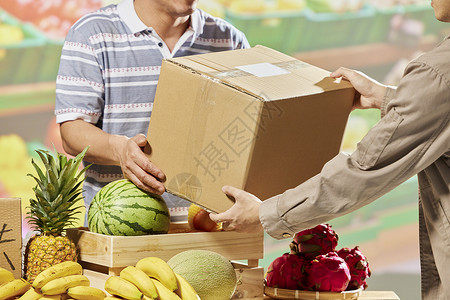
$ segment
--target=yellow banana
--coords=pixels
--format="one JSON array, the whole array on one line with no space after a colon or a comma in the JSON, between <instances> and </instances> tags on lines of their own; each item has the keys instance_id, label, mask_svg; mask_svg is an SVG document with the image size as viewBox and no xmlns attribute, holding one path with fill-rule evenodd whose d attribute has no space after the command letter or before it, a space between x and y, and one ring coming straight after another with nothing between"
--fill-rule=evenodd
<instances>
[{"instance_id":1,"label":"yellow banana","mask_svg":"<svg viewBox=\"0 0 450 300\"><path fill-rule=\"evenodd\" d=\"M31 288L18 299L23 300L37 300L43 297L43 295L42 294L37 292L36 289L32 288Z\"/></svg>"},{"instance_id":2,"label":"yellow banana","mask_svg":"<svg viewBox=\"0 0 450 300\"><path fill-rule=\"evenodd\" d=\"M103 300L106 296L105 292L97 288L88 286L74 286L76 287L69 288L67 292L68 295L73 298L79 300Z\"/></svg>"},{"instance_id":3,"label":"yellow banana","mask_svg":"<svg viewBox=\"0 0 450 300\"><path fill-rule=\"evenodd\" d=\"M171 291L175 291L178 287L176 278L174 273L170 266L166 262L160 258L156 257L149 257L141 259L137 262L136 267L144 271L147 275L156 279L164 285Z\"/></svg>"},{"instance_id":4,"label":"yellow banana","mask_svg":"<svg viewBox=\"0 0 450 300\"><path fill-rule=\"evenodd\" d=\"M25 280L21 278L19 279L15 279L11 281L0 286L0 300L11 298L22 295L27 292L30 287L31 287L30 283Z\"/></svg>"},{"instance_id":5,"label":"yellow banana","mask_svg":"<svg viewBox=\"0 0 450 300\"><path fill-rule=\"evenodd\" d=\"M132 283L145 295L153 299L157 299L158 295L156 288L148 275L143 271L133 266L129 266L125 268L120 272L120 277Z\"/></svg>"},{"instance_id":6,"label":"yellow banana","mask_svg":"<svg viewBox=\"0 0 450 300\"><path fill-rule=\"evenodd\" d=\"M122 300L123 298L112 296L108 296L103 299L105 300Z\"/></svg>"},{"instance_id":7,"label":"yellow banana","mask_svg":"<svg viewBox=\"0 0 450 300\"><path fill-rule=\"evenodd\" d=\"M176 294L172 291L170 291L167 287L157 280L152 278L151 279L155 285L159 296L158 300L181 300L181 298Z\"/></svg>"},{"instance_id":8,"label":"yellow banana","mask_svg":"<svg viewBox=\"0 0 450 300\"><path fill-rule=\"evenodd\" d=\"M133 300L140 300L143 294L139 290L135 285L128 281L118 276L111 276L106 280L105 285L105 290L112 295L119 296L126 299Z\"/></svg>"},{"instance_id":9,"label":"yellow banana","mask_svg":"<svg viewBox=\"0 0 450 300\"><path fill-rule=\"evenodd\" d=\"M55 295L64 293L70 288L76 286L90 286L90 281L86 276L82 275L69 275L67 276L61 277L53 280L45 284L41 289L42 294L47 295Z\"/></svg>"},{"instance_id":10,"label":"yellow banana","mask_svg":"<svg viewBox=\"0 0 450 300\"><path fill-rule=\"evenodd\" d=\"M65 296L62 294L59 294L55 295L45 295L38 300L58 300L65 299Z\"/></svg>"},{"instance_id":11,"label":"yellow banana","mask_svg":"<svg viewBox=\"0 0 450 300\"><path fill-rule=\"evenodd\" d=\"M43 287L47 283L52 280L66 276L71 275L82 275L82 266L76 262L70 261L66 261L61 263L54 265L46 269L37 275L35 279L32 284L33 287L38 289Z\"/></svg>"},{"instance_id":12,"label":"yellow banana","mask_svg":"<svg viewBox=\"0 0 450 300\"><path fill-rule=\"evenodd\" d=\"M177 279L178 289L176 290L176 294L183 300L200 300L200 298L195 290L189 282L180 275L176 273L175 274L175 275Z\"/></svg>"},{"instance_id":13,"label":"yellow banana","mask_svg":"<svg viewBox=\"0 0 450 300\"><path fill-rule=\"evenodd\" d=\"M7 283L15 279L13 273L6 269L0 267L0 285Z\"/></svg>"}]
</instances>

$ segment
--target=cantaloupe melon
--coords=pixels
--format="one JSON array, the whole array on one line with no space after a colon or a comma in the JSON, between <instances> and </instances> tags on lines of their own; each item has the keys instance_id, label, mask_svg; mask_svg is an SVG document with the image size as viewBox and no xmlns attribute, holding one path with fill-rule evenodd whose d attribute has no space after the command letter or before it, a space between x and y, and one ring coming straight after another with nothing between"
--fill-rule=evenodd
<instances>
[{"instance_id":1,"label":"cantaloupe melon","mask_svg":"<svg viewBox=\"0 0 450 300\"><path fill-rule=\"evenodd\" d=\"M168 262L169 266L178 274L185 278L191 284L202 300L229 300L234 293L237 283L237 279L235 271L230 261L223 256L215 252L206 250L187 250L172 257Z\"/></svg>"}]
</instances>

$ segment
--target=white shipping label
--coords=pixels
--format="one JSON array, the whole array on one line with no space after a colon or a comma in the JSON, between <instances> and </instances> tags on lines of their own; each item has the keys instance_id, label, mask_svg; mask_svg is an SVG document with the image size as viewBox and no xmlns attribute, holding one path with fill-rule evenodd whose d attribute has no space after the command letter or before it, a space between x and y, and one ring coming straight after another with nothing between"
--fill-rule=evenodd
<instances>
[{"instance_id":1,"label":"white shipping label","mask_svg":"<svg viewBox=\"0 0 450 300\"><path fill-rule=\"evenodd\" d=\"M270 63L257 63L259 64L254 64L241 66L237 66L236 68L256 76L259 77L266 77L280 75L289 74L290 72L285 69L279 67Z\"/></svg>"}]
</instances>

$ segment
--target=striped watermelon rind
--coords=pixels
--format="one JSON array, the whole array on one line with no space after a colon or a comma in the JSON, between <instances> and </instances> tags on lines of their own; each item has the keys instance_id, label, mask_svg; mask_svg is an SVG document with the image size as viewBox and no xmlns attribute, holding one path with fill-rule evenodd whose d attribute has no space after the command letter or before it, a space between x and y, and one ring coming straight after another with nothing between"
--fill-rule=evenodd
<instances>
[{"instance_id":1,"label":"striped watermelon rind","mask_svg":"<svg viewBox=\"0 0 450 300\"><path fill-rule=\"evenodd\" d=\"M88 211L88 228L92 232L109 235L126 236L130 236L160 234L164 234L168 232L170 223L170 217L167 205L161 196L154 194L148 193L140 189L133 183L126 179L120 179L112 182L103 187L94 197Z\"/></svg>"}]
</instances>

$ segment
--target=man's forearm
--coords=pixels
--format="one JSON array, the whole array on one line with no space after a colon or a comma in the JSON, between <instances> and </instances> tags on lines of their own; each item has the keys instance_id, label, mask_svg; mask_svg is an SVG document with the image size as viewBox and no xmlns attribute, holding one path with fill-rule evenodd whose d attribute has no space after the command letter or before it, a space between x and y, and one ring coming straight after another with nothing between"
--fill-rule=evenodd
<instances>
[{"instance_id":1,"label":"man's forearm","mask_svg":"<svg viewBox=\"0 0 450 300\"><path fill-rule=\"evenodd\" d=\"M60 126L60 131L64 149L69 154L76 155L82 151L86 146L90 147L84 159L87 161L105 165L119 165L118 153L125 145L128 138L124 136L112 135L105 132L93 125L82 120L75 120L62 123Z\"/></svg>"}]
</instances>

